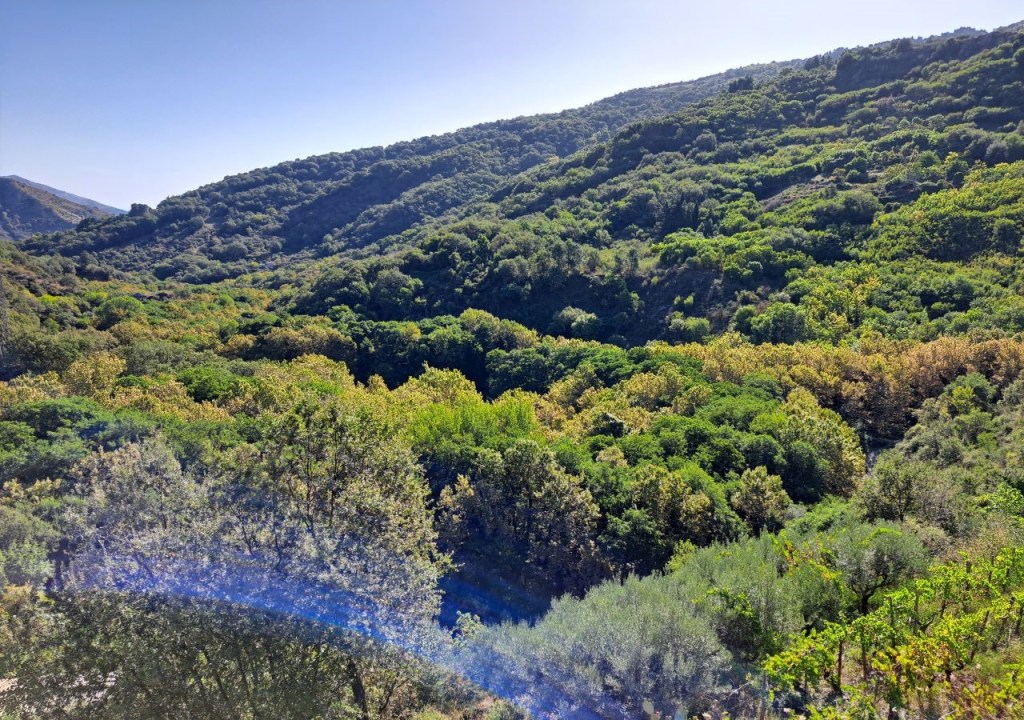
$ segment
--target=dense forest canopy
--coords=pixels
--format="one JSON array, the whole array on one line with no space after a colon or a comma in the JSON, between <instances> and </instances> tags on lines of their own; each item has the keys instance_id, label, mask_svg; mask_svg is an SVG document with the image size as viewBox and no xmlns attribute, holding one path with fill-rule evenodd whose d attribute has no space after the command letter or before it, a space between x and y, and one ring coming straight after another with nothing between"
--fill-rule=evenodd
<instances>
[{"instance_id":1,"label":"dense forest canopy","mask_svg":"<svg viewBox=\"0 0 1024 720\"><path fill-rule=\"evenodd\" d=\"M1018 26L827 53L805 61L754 66L697 81L626 93L576 111L500 122L393 146L320 156L235 176L149 208L0 246L0 705L2 717L388 718L881 717L1015 718L1024 713L1024 471L1024 286L1024 31Z\"/></svg>"}]
</instances>

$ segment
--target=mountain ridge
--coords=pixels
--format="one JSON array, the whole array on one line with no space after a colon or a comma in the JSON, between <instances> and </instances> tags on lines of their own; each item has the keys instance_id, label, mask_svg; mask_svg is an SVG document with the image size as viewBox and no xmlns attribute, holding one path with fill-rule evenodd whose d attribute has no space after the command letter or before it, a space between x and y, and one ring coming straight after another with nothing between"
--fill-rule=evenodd
<instances>
[{"instance_id":1,"label":"mountain ridge","mask_svg":"<svg viewBox=\"0 0 1024 720\"><path fill-rule=\"evenodd\" d=\"M95 200L66 191L16 175L2 176L7 178L49 193L77 204L99 210L109 215L115 215L126 214L126 210L108 205Z\"/></svg>"},{"instance_id":2,"label":"mountain ridge","mask_svg":"<svg viewBox=\"0 0 1024 720\"><path fill-rule=\"evenodd\" d=\"M837 83L855 85L862 80L851 76L848 67L876 75L880 68L870 69L870 54L884 47L904 47L903 66L889 68L890 75L926 61L925 52L940 53L943 46L968 55L994 38L1011 35L1022 23L988 33L964 27L935 37L895 40L855 49L838 48L808 59L750 65L694 80L626 91L572 110L489 122L446 133L376 147L312 156L238 174L162 201L154 210L137 204L128 218L101 225L90 221L73 233L37 239L24 244L32 253L56 251L75 258L88 251L119 270L160 267L159 276L211 281L278 266L288 259L304 260L367 248L387 238L390 243L446 215L472 212L475 205L511 192L513 178L557 162L562 168L566 157L607 140L631 124L674 113L696 102L766 81L781 72L824 63L836 65Z\"/></svg>"},{"instance_id":3,"label":"mountain ridge","mask_svg":"<svg viewBox=\"0 0 1024 720\"><path fill-rule=\"evenodd\" d=\"M0 237L7 237L16 241L28 239L36 234L57 232L74 228L82 221L88 219L98 220L118 214L110 211L116 210L95 201L14 176L0 177Z\"/></svg>"},{"instance_id":4,"label":"mountain ridge","mask_svg":"<svg viewBox=\"0 0 1024 720\"><path fill-rule=\"evenodd\" d=\"M128 215L142 219L137 224L125 219L104 228L89 222L75 235L56 240L60 253L73 256L88 251L108 260L111 248L144 244L151 248L137 263L112 261L122 269L151 266L157 261L192 252L233 266L223 277L246 272L283 248L289 255L322 243L325 235L341 234L347 244L364 245L401 232L469 202L483 199L514 175L556 156L564 156L606 137L635 119L665 113L728 88L729 83L748 77L762 79L804 60L749 65L693 80L625 91L576 109L488 122L438 135L427 136L393 144L318 155L251 170L164 200L154 210L136 204ZM25 245L32 252L46 252L55 244L48 238Z\"/></svg>"}]
</instances>

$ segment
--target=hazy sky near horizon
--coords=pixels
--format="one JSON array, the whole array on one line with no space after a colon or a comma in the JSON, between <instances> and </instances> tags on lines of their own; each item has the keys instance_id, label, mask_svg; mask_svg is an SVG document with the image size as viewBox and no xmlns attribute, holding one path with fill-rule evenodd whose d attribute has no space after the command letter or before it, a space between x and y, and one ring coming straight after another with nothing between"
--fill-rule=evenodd
<instances>
[{"instance_id":1,"label":"hazy sky near horizon","mask_svg":"<svg viewBox=\"0 0 1024 720\"><path fill-rule=\"evenodd\" d=\"M1020 0L861 0L841 3L816 0L631 0L513 0L364 0L0 0L0 175L15 174L126 209L135 201L150 204L234 173L310 155L394 142L452 130L483 121L576 107L627 89L691 79L745 64L810 56L838 47L851 47L900 37L933 35L963 26L991 29L1024 19Z\"/></svg>"}]
</instances>

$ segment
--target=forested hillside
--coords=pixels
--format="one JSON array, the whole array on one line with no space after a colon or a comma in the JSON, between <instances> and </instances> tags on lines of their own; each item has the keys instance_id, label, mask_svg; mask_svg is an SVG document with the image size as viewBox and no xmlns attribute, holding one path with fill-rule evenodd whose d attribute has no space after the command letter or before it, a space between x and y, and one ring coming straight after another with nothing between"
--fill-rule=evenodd
<instances>
[{"instance_id":1,"label":"forested hillside","mask_svg":"<svg viewBox=\"0 0 1024 720\"><path fill-rule=\"evenodd\" d=\"M714 94L746 78L768 78L798 61L749 66L696 80L625 92L579 109L483 124L441 135L391 145L311 157L237 175L163 202L155 209L135 205L129 217L105 224L86 223L64 237L36 239L25 246L35 250L56 250L65 255L94 254L113 267L132 270L166 261L154 270L159 277L177 276L188 281L215 281L281 262L298 254L323 255L368 244L402 232L464 204L487 197L512 176L606 138L630 122L671 112Z\"/></svg>"},{"instance_id":2,"label":"forested hillside","mask_svg":"<svg viewBox=\"0 0 1024 720\"><path fill-rule=\"evenodd\" d=\"M1018 26L990 33L961 32L925 41L903 40L619 96L579 111L486 125L394 147L312 158L232 178L146 209L0 248L0 707L4 717L387 718L872 718L891 717L1020 718L1024 604L1024 295L1024 31Z\"/></svg>"},{"instance_id":3,"label":"forested hillside","mask_svg":"<svg viewBox=\"0 0 1024 720\"><path fill-rule=\"evenodd\" d=\"M847 53L834 64L820 59L750 89L737 88L678 113L631 125L613 139L519 177L466 217L416 234L407 249L357 262L332 259L310 281L301 276L294 310L315 315L341 304L377 321L485 309L555 335L636 343L654 338L693 340L734 328L756 341L837 340L865 328L890 336L924 338L982 323L1015 332L1013 272L997 263L1015 261L1021 226L1022 66L1007 33L980 38L958 38L917 46L907 43Z\"/></svg>"}]
</instances>

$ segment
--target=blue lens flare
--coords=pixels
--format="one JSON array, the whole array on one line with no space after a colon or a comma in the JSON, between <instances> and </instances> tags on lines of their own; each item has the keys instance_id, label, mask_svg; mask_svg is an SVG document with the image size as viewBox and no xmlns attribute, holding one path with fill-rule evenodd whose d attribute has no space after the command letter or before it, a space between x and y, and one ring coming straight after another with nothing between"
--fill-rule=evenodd
<instances>
[{"instance_id":1,"label":"blue lens flare","mask_svg":"<svg viewBox=\"0 0 1024 720\"><path fill-rule=\"evenodd\" d=\"M600 712L587 707L564 688L569 684L538 670L527 677L506 667L502 654L484 649L467 655L449 632L436 622L401 622L406 614L381 602L372 589L372 576L350 578L350 587L277 571L267 557L233 552L216 559L207 553L185 559L174 557L142 558L137 554L119 556L107 554L93 572L83 572L88 563L80 564L72 592L108 592L155 597L219 613L245 613L260 633L317 634L348 652L364 652L383 647L402 652L441 671L464 679L538 717L553 716L585 720L628 716L616 703L603 704ZM473 593L471 588L460 587L461 592Z\"/></svg>"}]
</instances>

